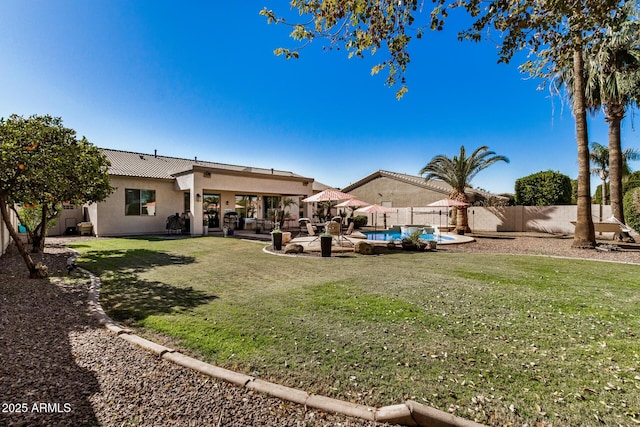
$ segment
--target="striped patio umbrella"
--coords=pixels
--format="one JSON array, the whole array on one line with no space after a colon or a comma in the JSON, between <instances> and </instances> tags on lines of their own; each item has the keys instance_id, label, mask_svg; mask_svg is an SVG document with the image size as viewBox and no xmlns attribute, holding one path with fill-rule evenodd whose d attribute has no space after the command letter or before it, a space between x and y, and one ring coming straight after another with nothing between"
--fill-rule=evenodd
<instances>
[{"instance_id":1,"label":"striped patio umbrella","mask_svg":"<svg viewBox=\"0 0 640 427\"><path fill-rule=\"evenodd\" d=\"M360 207L369 206L370 204L356 198L351 198L353 199L348 199L336 205L336 207Z\"/></svg>"},{"instance_id":2,"label":"striped patio umbrella","mask_svg":"<svg viewBox=\"0 0 640 427\"><path fill-rule=\"evenodd\" d=\"M353 195L346 193L333 189L327 189L316 194L308 197L301 201L308 203L312 202L335 201L350 199L355 198Z\"/></svg>"}]
</instances>

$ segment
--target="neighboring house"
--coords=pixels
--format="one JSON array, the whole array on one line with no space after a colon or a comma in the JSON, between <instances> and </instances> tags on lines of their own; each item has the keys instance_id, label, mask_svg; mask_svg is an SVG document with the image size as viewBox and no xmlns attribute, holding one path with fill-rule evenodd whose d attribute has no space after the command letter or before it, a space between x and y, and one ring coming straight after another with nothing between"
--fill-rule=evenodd
<instances>
[{"instance_id":1,"label":"neighboring house","mask_svg":"<svg viewBox=\"0 0 640 427\"><path fill-rule=\"evenodd\" d=\"M314 180L288 171L240 166L189 159L162 156L157 154L146 154L107 149L101 149L112 164L109 170L111 185L117 189L107 200L84 208L81 218L93 224L93 233L98 236L108 236L165 233L169 217L177 215L184 219L189 233L193 235L203 234L207 230L223 229L224 224L249 228L267 226L283 197L292 198L301 206L300 200L312 194ZM299 206L292 206L290 214L297 215Z\"/></svg>"},{"instance_id":2,"label":"neighboring house","mask_svg":"<svg viewBox=\"0 0 640 427\"><path fill-rule=\"evenodd\" d=\"M437 201L448 197L451 192L451 186L439 180L434 179L427 181L422 177L381 170L377 171L342 189L342 191L355 195L359 199L370 203L374 203L389 207L423 207ZM490 197L497 197L494 195L480 190L469 188L466 192L472 204Z\"/></svg>"}]
</instances>

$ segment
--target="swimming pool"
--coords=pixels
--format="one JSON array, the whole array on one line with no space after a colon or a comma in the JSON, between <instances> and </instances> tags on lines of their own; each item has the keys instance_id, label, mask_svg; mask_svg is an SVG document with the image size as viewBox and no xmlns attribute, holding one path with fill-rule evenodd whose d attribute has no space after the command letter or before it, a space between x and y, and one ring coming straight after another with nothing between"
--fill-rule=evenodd
<instances>
[{"instance_id":1,"label":"swimming pool","mask_svg":"<svg viewBox=\"0 0 640 427\"><path fill-rule=\"evenodd\" d=\"M404 236L399 232L394 232L388 230L384 231L367 231L362 233L367 236L367 240L380 241L390 241L388 240L400 241ZM420 237L424 240L451 241L455 240L453 237L441 235L439 236L432 234L421 234Z\"/></svg>"}]
</instances>

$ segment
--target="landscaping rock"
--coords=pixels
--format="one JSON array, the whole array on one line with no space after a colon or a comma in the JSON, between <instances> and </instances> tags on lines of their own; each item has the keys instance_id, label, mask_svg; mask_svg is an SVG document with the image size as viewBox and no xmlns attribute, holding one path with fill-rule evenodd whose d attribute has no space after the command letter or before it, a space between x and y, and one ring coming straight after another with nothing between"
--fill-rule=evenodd
<instances>
[{"instance_id":1,"label":"landscaping rock","mask_svg":"<svg viewBox=\"0 0 640 427\"><path fill-rule=\"evenodd\" d=\"M355 244L354 251L357 253L365 255L370 255L374 254L374 247L372 244L362 241L360 241Z\"/></svg>"},{"instance_id":2,"label":"landscaping rock","mask_svg":"<svg viewBox=\"0 0 640 427\"><path fill-rule=\"evenodd\" d=\"M291 243L285 247L284 253L287 254L299 254L303 252L304 250L303 246L299 244L295 244Z\"/></svg>"}]
</instances>

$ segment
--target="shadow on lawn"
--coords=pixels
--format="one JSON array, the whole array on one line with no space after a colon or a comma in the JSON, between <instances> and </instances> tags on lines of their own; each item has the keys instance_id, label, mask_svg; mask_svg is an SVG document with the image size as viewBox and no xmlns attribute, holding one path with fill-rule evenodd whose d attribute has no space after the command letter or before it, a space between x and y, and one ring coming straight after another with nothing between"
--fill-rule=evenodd
<instances>
[{"instance_id":1,"label":"shadow on lawn","mask_svg":"<svg viewBox=\"0 0 640 427\"><path fill-rule=\"evenodd\" d=\"M187 265L195 262L195 258L145 249L123 249L119 250L91 251L84 254L78 264L101 276L102 285L100 299L102 306L109 315L116 320L131 324L156 314L167 314L191 309L199 305L206 304L218 297L189 287L181 287L172 285L159 281L152 281L141 278L140 274L148 270L162 266L177 265Z\"/></svg>"}]
</instances>

